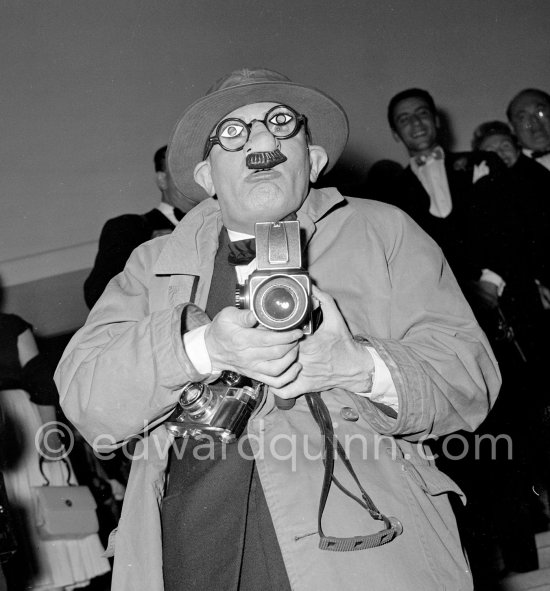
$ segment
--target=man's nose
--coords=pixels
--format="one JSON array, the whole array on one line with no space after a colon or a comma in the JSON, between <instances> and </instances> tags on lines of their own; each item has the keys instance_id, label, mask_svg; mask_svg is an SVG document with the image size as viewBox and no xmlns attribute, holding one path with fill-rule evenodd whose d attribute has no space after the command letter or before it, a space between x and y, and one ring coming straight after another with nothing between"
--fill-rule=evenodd
<instances>
[{"instance_id":1,"label":"man's nose","mask_svg":"<svg viewBox=\"0 0 550 591\"><path fill-rule=\"evenodd\" d=\"M252 125L246 147L246 153L257 152L269 152L279 148L279 141L267 128L263 122L255 121Z\"/></svg>"},{"instance_id":2,"label":"man's nose","mask_svg":"<svg viewBox=\"0 0 550 591\"><path fill-rule=\"evenodd\" d=\"M411 115L409 119L410 125L413 127L418 127L422 122L421 118L417 115Z\"/></svg>"}]
</instances>

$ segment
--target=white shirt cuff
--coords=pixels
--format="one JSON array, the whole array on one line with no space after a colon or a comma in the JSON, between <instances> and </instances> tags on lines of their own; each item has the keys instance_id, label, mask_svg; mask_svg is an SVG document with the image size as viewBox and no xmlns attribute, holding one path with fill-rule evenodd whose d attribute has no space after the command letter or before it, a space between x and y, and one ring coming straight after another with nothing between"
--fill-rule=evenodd
<instances>
[{"instance_id":1,"label":"white shirt cuff","mask_svg":"<svg viewBox=\"0 0 550 591\"><path fill-rule=\"evenodd\" d=\"M506 283L498 274L494 272L489 269L482 269L482 273L480 279L481 281L485 281L493 284L497 286L497 295L500 297L502 294L506 285Z\"/></svg>"},{"instance_id":2,"label":"white shirt cuff","mask_svg":"<svg viewBox=\"0 0 550 591\"><path fill-rule=\"evenodd\" d=\"M216 378L221 374L221 370L213 370L211 362L205 342L205 332L208 325L206 324L184 333L183 338L184 347L189 359L197 371L202 374L208 374L212 377Z\"/></svg>"},{"instance_id":3,"label":"white shirt cuff","mask_svg":"<svg viewBox=\"0 0 550 591\"><path fill-rule=\"evenodd\" d=\"M373 347L365 346L373 358L374 368L373 384L371 392L365 393L359 392L358 395L364 396L374 401L388 406L398 412L399 408L397 391L389 370L387 366L378 353Z\"/></svg>"},{"instance_id":4,"label":"white shirt cuff","mask_svg":"<svg viewBox=\"0 0 550 591\"><path fill-rule=\"evenodd\" d=\"M474 184L479 180L485 176L490 175L490 170L485 159L482 162L474 166L473 171L472 184Z\"/></svg>"},{"instance_id":5,"label":"white shirt cuff","mask_svg":"<svg viewBox=\"0 0 550 591\"><path fill-rule=\"evenodd\" d=\"M389 369L376 350L373 347L365 346L371 355L374 363L374 369L373 384L371 392L358 392L357 394L368 398L374 401L389 406L397 412L399 408L397 392L392 378ZM185 350L191 362L199 373L204 374L209 374L212 378L216 378L221 374L221 370L213 370L210 358L206 347L205 338L206 324L185 333L183 339Z\"/></svg>"}]
</instances>

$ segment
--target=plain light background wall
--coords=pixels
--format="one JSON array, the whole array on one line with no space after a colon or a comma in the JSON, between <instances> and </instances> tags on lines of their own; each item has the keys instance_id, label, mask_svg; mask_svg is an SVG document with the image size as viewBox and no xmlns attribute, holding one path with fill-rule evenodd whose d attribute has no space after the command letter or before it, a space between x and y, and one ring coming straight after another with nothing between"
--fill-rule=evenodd
<instances>
[{"instance_id":1,"label":"plain light background wall","mask_svg":"<svg viewBox=\"0 0 550 591\"><path fill-rule=\"evenodd\" d=\"M370 164L383 157L405 162L404 150L392 140L384 115L389 98L404 87L419 86L430 90L450 122L454 149L468 149L473 128L485 119L502 118L508 101L521 87L532 86L550 89L550 4L549 0L279 0L272 2L245 0L3 0L0 4L1 104L0 187L3 207L0 222L0 278L7 289L72 273L79 281L92 264L101 227L107 218L126 212L144 212L157 204L159 194L154 184L152 154L167 140L180 113L224 73L239 67L264 66L281 71L294 80L320 88L338 100L348 112L352 131L340 168L351 179L363 179ZM81 286L64 287L64 297L82 298Z\"/></svg>"}]
</instances>

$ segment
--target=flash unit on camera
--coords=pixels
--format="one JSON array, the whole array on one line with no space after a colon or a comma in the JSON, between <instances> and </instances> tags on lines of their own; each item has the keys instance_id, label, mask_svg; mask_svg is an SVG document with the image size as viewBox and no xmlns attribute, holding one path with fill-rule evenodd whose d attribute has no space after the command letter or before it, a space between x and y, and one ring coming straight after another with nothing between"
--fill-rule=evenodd
<instances>
[{"instance_id":1,"label":"flash unit on camera","mask_svg":"<svg viewBox=\"0 0 550 591\"><path fill-rule=\"evenodd\" d=\"M257 269L249 276L244 285L236 287L236 307L243 309L250 309L260 324L272 330L288 330L300 327L306 335L312 333L311 320L311 281L307 272L302 267L302 258L300 236L300 225L298 221L283 221L279 222L260 222L255 224Z\"/></svg>"}]
</instances>

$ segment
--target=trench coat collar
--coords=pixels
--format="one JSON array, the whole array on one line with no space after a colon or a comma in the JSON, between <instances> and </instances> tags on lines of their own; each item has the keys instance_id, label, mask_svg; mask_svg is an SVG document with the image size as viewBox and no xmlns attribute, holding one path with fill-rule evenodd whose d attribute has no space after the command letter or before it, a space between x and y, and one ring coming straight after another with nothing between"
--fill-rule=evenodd
<instances>
[{"instance_id":1,"label":"trench coat collar","mask_svg":"<svg viewBox=\"0 0 550 591\"><path fill-rule=\"evenodd\" d=\"M213 260L218 247L218 237L223 224L219 202L213 197L200 203L187 214L168 238L154 267L155 275L172 275L177 274L200 275L201 271L208 262ZM321 189L311 189L306 199L297 213L298 220L305 234L308 243L315 231L315 224L337 205L345 200L335 188Z\"/></svg>"}]
</instances>

